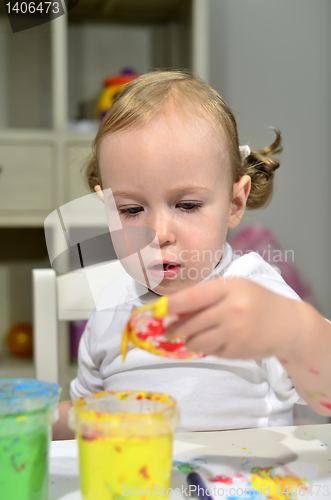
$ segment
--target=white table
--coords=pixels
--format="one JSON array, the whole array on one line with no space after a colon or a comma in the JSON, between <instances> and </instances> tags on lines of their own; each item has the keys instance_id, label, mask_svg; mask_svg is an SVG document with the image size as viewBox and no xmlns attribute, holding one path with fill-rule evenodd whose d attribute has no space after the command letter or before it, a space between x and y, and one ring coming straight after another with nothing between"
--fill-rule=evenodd
<instances>
[{"instance_id":1,"label":"white table","mask_svg":"<svg viewBox=\"0 0 331 500\"><path fill-rule=\"evenodd\" d=\"M215 460L222 469L229 466L239 470L247 469L249 462L253 466L266 467L270 466L279 467L283 464L291 464L295 462L304 476L310 475L314 476L314 484L298 498L303 498L331 500L331 424L319 424L288 427L249 429L218 432L201 432L179 433L175 435L173 459L183 462L196 463L201 465L199 472L203 471L204 465ZM50 477L49 500L80 500L78 462L76 441L52 441L50 456ZM172 487L186 486L185 474L178 472L178 468L174 467L173 474ZM225 486L219 483L208 483L208 486L214 485ZM184 498L178 492L173 498ZM288 500L293 500L289 494ZM255 500L262 498L258 495Z\"/></svg>"}]
</instances>

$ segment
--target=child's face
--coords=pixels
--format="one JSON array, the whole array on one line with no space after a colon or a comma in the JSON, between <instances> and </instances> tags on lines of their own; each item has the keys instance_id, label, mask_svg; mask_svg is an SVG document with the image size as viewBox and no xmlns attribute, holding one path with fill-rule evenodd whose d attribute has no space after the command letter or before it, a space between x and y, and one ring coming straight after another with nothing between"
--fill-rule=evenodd
<instances>
[{"instance_id":1,"label":"child's face","mask_svg":"<svg viewBox=\"0 0 331 500\"><path fill-rule=\"evenodd\" d=\"M238 224L244 211L246 199L249 192L249 177L244 183L242 178L232 188L230 178L230 166L226 141L207 121L193 116L189 119L182 118L172 110L142 127L121 131L107 135L101 141L99 154L101 175L104 189L111 188L123 226L147 226L156 230L163 262L175 264L167 270L159 263L151 262L146 268L147 274L163 279L154 291L160 295L169 294L202 281L215 267L221 258L228 228Z\"/></svg>"}]
</instances>

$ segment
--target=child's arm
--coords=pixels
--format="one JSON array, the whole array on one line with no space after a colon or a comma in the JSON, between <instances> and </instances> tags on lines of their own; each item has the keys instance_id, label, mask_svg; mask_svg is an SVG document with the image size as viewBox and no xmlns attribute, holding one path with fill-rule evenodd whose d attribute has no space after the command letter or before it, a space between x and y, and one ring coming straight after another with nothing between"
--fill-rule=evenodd
<instances>
[{"instance_id":1,"label":"child's arm","mask_svg":"<svg viewBox=\"0 0 331 500\"><path fill-rule=\"evenodd\" d=\"M167 329L166 336L172 338L184 334L188 349L231 359L259 359L272 355L277 356L290 375L296 388L313 410L322 415L331 415L331 325L311 306L303 302L286 298L245 279L235 278L226 281L218 279L208 281L171 295L168 301L168 314L185 314L177 322Z\"/></svg>"},{"instance_id":2,"label":"child's arm","mask_svg":"<svg viewBox=\"0 0 331 500\"><path fill-rule=\"evenodd\" d=\"M68 423L68 417L69 411L72 405L71 400L66 400L59 403L59 418L54 424L52 428L53 440L66 440L75 438L75 433L69 428Z\"/></svg>"}]
</instances>

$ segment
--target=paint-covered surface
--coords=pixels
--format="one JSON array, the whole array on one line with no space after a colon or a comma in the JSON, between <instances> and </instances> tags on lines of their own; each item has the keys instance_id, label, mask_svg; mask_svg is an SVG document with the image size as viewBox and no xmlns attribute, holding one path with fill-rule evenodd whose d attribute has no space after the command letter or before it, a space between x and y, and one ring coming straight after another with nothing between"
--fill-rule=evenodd
<instances>
[{"instance_id":1,"label":"paint-covered surface","mask_svg":"<svg viewBox=\"0 0 331 500\"><path fill-rule=\"evenodd\" d=\"M170 340L163 335L164 329L178 318L176 315L168 316L167 307L167 297L163 296L154 303L144 305L134 310L131 315L123 332L122 343L122 358L124 362L128 347L129 341L137 347L157 355L180 359L190 359L204 356L203 354L190 352L186 348L183 338L180 337Z\"/></svg>"},{"instance_id":2,"label":"paint-covered surface","mask_svg":"<svg viewBox=\"0 0 331 500\"><path fill-rule=\"evenodd\" d=\"M254 484L258 489L254 488L251 483L252 475L255 474L255 481L261 476L271 475L271 484L279 476L285 478L285 489L281 492L285 500L293 500L293 496L286 486L286 475L306 483L308 490L301 488L296 500L302 499L327 500L331 499L331 424L321 424L319 425L306 425L294 427L262 428L216 432L188 432L175 434L173 462L171 486L173 490L171 500L194 499L193 493L188 495L187 475L193 471L201 475L206 486L215 489L214 500L266 500L264 493L268 494L268 487L261 492L259 484ZM51 447L49 500L81 500L78 481L77 441L52 442ZM149 499L157 496L149 494ZM291 492L295 493L295 485ZM140 498L137 493L134 498ZM230 492L230 488L236 488Z\"/></svg>"},{"instance_id":3,"label":"paint-covered surface","mask_svg":"<svg viewBox=\"0 0 331 500\"><path fill-rule=\"evenodd\" d=\"M218 457L214 455L203 455L183 454L177 456L173 463L173 483L179 484L185 480L185 476L178 477L178 474L188 474L193 471L198 472L206 486L207 492L215 499L221 498L225 500L253 499L258 500L295 500L308 497L314 489L317 466L309 463L295 462L282 465L274 461L272 465L264 466L255 465L261 460L244 457ZM331 499L331 482L323 480L324 494L329 493Z\"/></svg>"}]
</instances>

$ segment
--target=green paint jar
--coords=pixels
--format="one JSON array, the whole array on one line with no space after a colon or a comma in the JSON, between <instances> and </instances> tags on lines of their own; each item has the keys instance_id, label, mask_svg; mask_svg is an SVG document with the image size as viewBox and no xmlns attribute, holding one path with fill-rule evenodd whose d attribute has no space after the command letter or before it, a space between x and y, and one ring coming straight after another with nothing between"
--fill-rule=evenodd
<instances>
[{"instance_id":1,"label":"green paint jar","mask_svg":"<svg viewBox=\"0 0 331 500\"><path fill-rule=\"evenodd\" d=\"M57 407L60 390L60 385L42 382L34 379L0 379L0 499L7 500L47 500L48 492L48 457L52 423L57 419Z\"/></svg>"}]
</instances>

